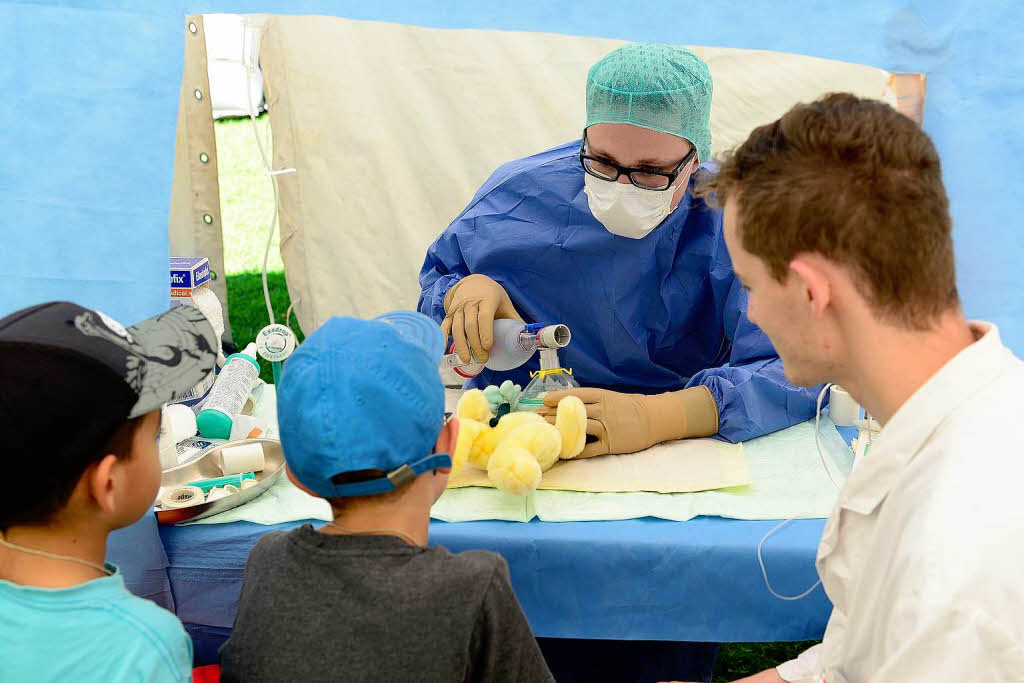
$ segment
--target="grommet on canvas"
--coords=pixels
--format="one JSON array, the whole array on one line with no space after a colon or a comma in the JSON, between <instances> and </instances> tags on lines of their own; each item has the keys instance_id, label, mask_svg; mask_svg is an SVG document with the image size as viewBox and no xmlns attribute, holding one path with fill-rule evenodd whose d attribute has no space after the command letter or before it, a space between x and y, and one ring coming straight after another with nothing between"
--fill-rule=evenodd
<instances>
[{"instance_id":1,"label":"grommet on canvas","mask_svg":"<svg viewBox=\"0 0 1024 683\"><path fill-rule=\"evenodd\" d=\"M197 100L202 100L203 96L202 92L198 89L194 90L194 95Z\"/></svg>"},{"instance_id":2,"label":"grommet on canvas","mask_svg":"<svg viewBox=\"0 0 1024 683\"><path fill-rule=\"evenodd\" d=\"M197 34L198 28L195 22L189 22L188 26L188 30L193 34Z\"/></svg>"},{"instance_id":3,"label":"grommet on canvas","mask_svg":"<svg viewBox=\"0 0 1024 683\"><path fill-rule=\"evenodd\" d=\"M204 214L203 219L206 224L211 224L213 223L213 219L212 215L208 214Z\"/></svg>"},{"instance_id":4,"label":"grommet on canvas","mask_svg":"<svg viewBox=\"0 0 1024 683\"><path fill-rule=\"evenodd\" d=\"M199 158L202 163L208 163L210 158L208 154L204 152L199 153Z\"/></svg>"}]
</instances>

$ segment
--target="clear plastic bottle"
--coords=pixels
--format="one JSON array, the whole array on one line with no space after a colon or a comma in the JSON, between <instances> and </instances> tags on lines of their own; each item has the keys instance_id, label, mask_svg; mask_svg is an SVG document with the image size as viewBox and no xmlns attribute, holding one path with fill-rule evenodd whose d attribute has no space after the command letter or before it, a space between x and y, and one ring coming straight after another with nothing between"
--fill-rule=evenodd
<instances>
[{"instance_id":1,"label":"clear plastic bottle","mask_svg":"<svg viewBox=\"0 0 1024 683\"><path fill-rule=\"evenodd\" d=\"M521 366L529 360L538 349L561 348L567 345L571 339L570 331L565 325L527 324L511 319L496 319L494 323L494 340L487 362L482 364L474 360L467 364L463 364L456 353L450 353L443 358L443 364L454 369L456 373L464 377L475 377L485 368L497 371L508 371Z\"/></svg>"}]
</instances>

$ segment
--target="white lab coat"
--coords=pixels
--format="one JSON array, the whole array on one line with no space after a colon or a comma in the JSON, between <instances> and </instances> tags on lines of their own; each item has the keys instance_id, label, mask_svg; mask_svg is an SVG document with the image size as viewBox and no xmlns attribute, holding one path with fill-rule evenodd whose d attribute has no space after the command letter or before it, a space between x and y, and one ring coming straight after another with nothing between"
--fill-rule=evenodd
<instances>
[{"instance_id":1,"label":"white lab coat","mask_svg":"<svg viewBox=\"0 0 1024 683\"><path fill-rule=\"evenodd\" d=\"M791 682L1024 681L1024 448L1020 431L1024 420L1024 364L1002 344L995 325L973 323L977 341L955 357L913 394L889 421L842 488L819 547L817 565L825 590L835 606L822 643L777 668L780 676Z\"/></svg>"}]
</instances>

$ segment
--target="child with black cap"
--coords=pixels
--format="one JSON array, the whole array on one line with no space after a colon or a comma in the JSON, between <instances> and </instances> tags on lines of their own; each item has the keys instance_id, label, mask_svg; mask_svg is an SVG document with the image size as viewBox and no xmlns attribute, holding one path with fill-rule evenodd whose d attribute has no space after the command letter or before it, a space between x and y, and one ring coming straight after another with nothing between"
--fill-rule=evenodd
<instances>
[{"instance_id":1,"label":"child with black cap","mask_svg":"<svg viewBox=\"0 0 1024 683\"><path fill-rule=\"evenodd\" d=\"M308 337L286 364L278 395L278 416L288 475L297 486L331 502L335 519L317 531L309 523L292 531L269 533L251 550L233 633L220 652L223 681L553 681L511 586L506 562L493 552L469 551L454 555L439 547L427 547L430 507L445 489L458 430L457 419L444 423L444 393L438 372L444 342L438 325L422 314L398 311L369 321L334 317Z\"/></svg>"},{"instance_id":2,"label":"child with black cap","mask_svg":"<svg viewBox=\"0 0 1024 683\"><path fill-rule=\"evenodd\" d=\"M192 644L177 617L151 602L129 594L116 567L104 562L108 532L131 524L153 509L161 474L157 445L161 407L199 383L214 369L217 351L213 329L199 310L183 305L127 329L102 313L67 302L51 302L19 311L0 320L0 433L5 441L4 492L0 499L0 678L4 681L175 681L191 681Z\"/></svg>"}]
</instances>

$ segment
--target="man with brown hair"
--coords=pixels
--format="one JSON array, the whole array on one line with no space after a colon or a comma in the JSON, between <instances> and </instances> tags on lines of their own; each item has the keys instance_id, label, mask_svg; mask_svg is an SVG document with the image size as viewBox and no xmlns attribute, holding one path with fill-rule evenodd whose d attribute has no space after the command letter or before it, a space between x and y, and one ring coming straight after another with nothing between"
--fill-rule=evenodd
<instances>
[{"instance_id":1,"label":"man with brown hair","mask_svg":"<svg viewBox=\"0 0 1024 683\"><path fill-rule=\"evenodd\" d=\"M1020 420L1016 388L1024 384L1024 365L1002 344L995 325L965 320L956 289L950 215L937 152L925 132L884 103L835 94L795 107L776 122L758 128L724 163L709 187L725 210L724 231L736 274L749 291L749 318L769 335L792 382L803 386L831 380L844 386L884 427L843 487L820 544L817 565L825 590L835 606L822 642L796 659L745 681L1018 681L1024 670L1024 595L1020 581L1024 567L1024 508L1019 501L1024 462L1018 441L1004 429Z\"/></svg>"}]
</instances>

